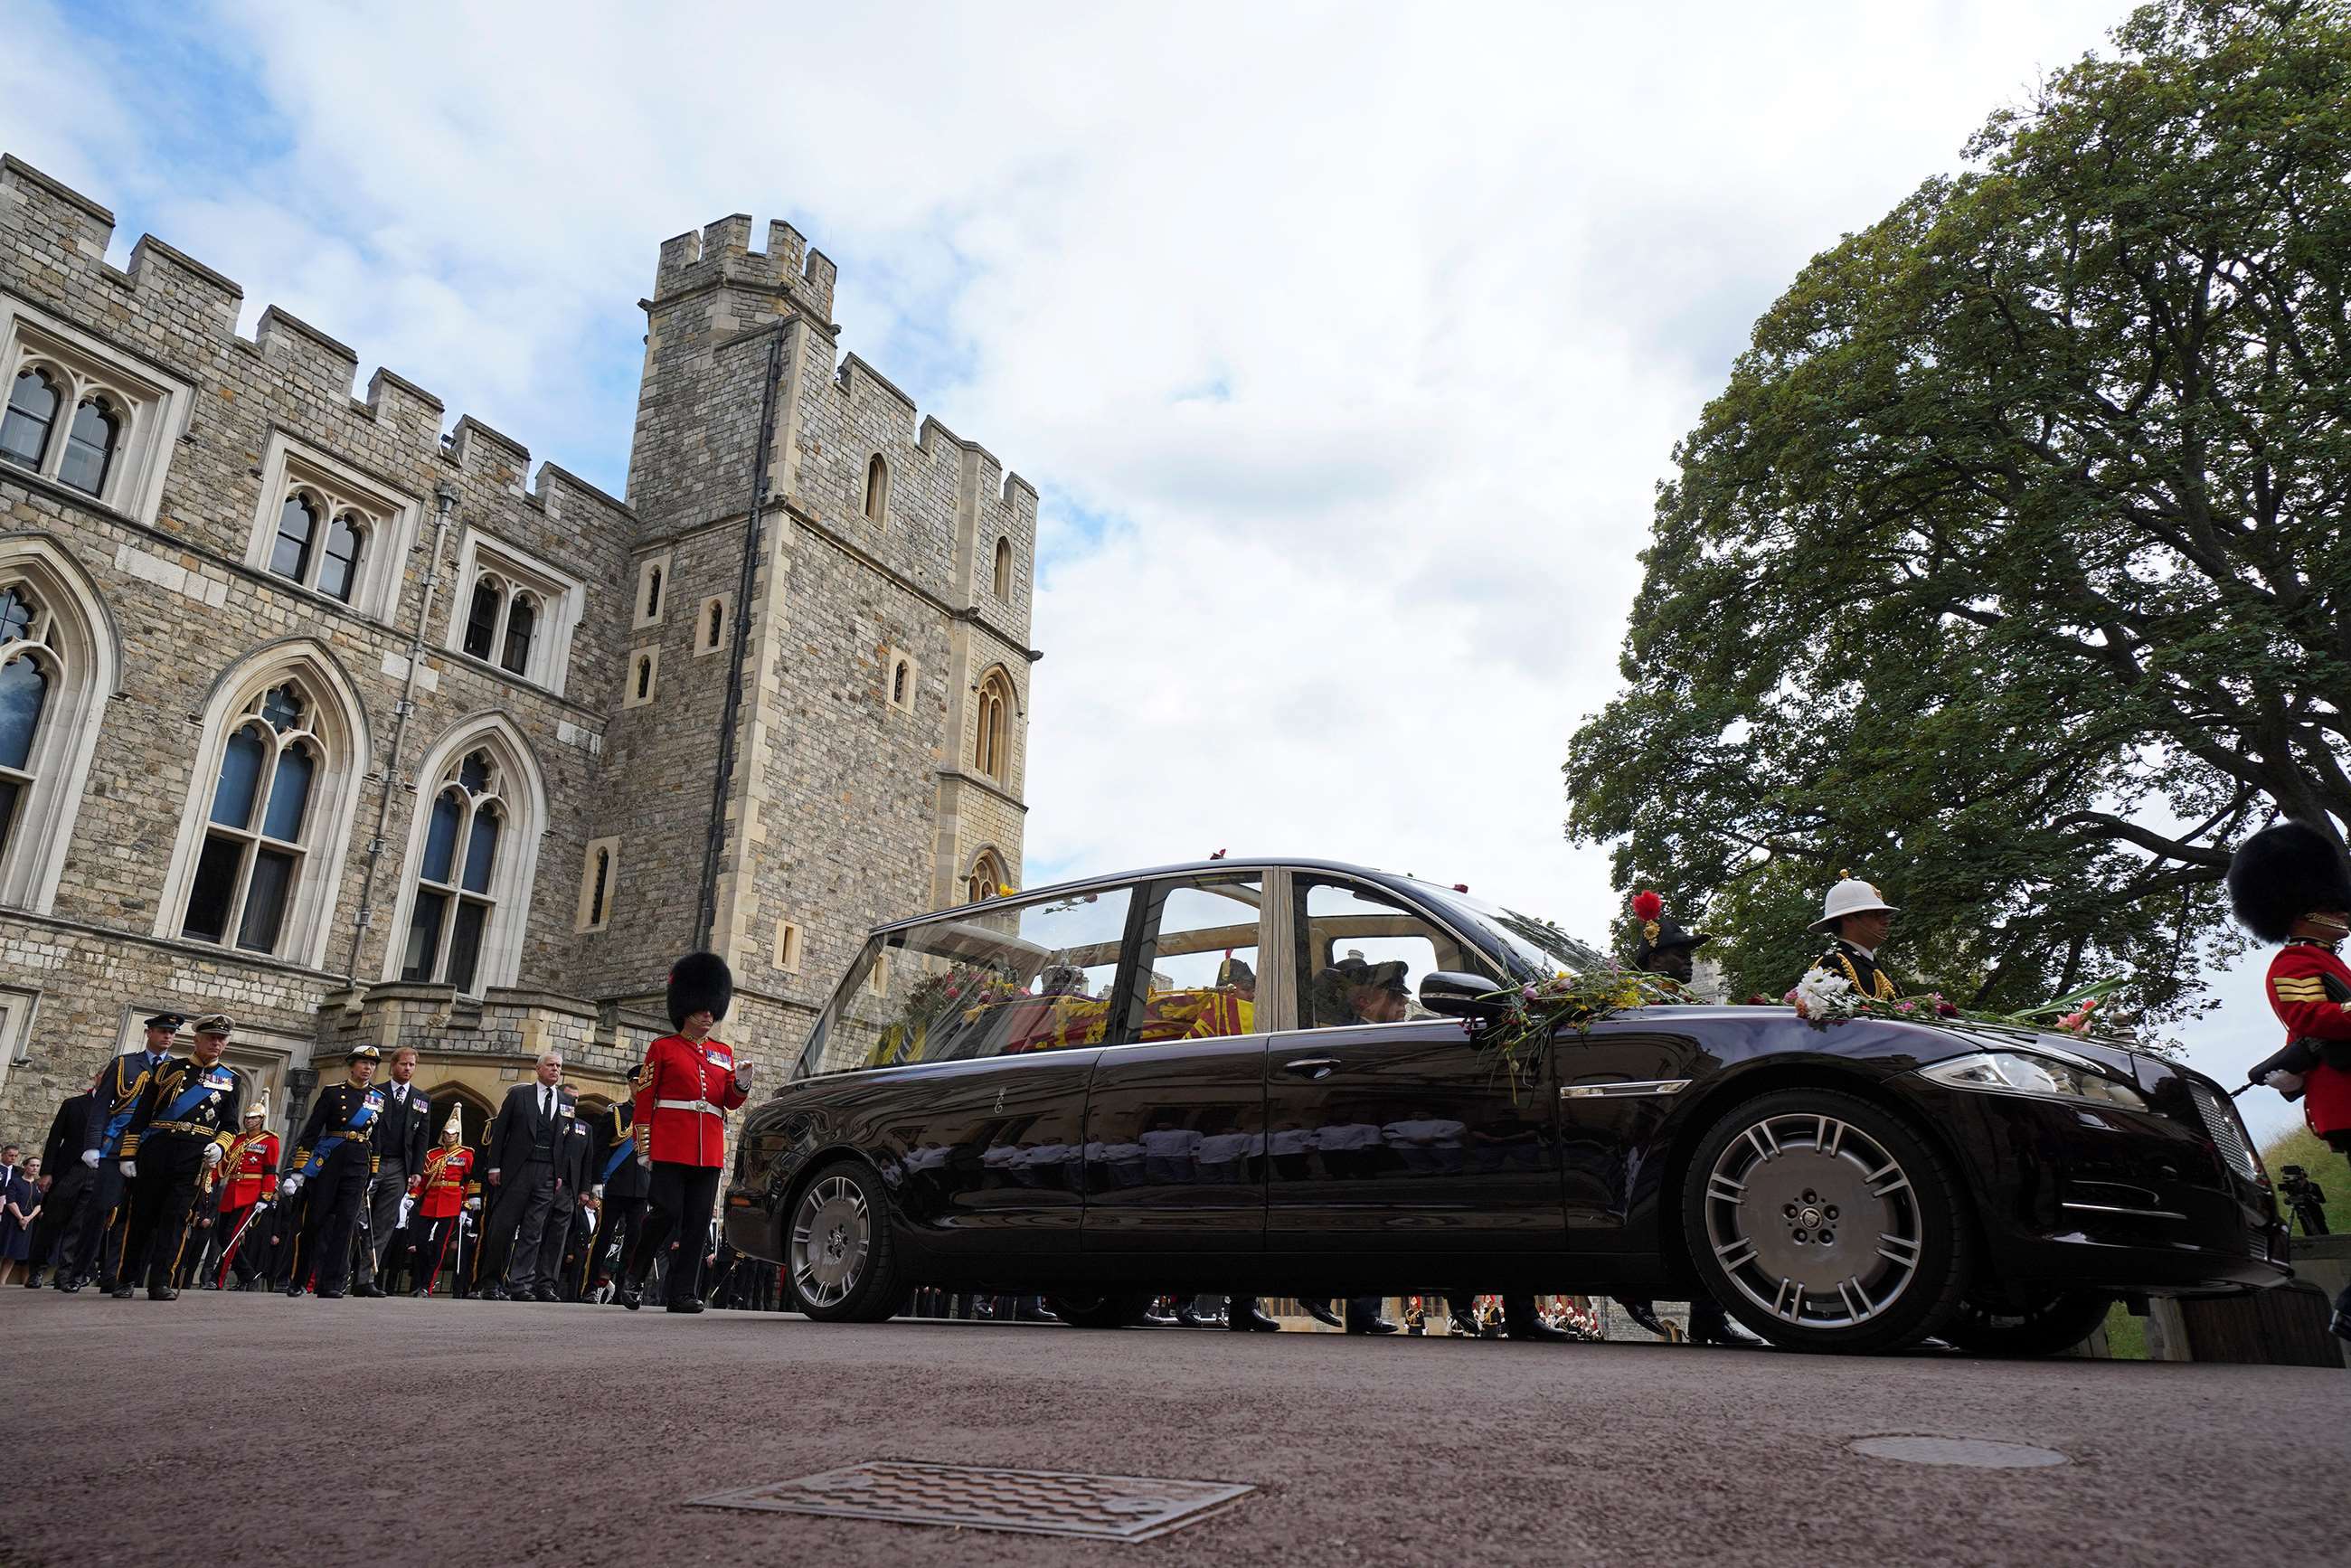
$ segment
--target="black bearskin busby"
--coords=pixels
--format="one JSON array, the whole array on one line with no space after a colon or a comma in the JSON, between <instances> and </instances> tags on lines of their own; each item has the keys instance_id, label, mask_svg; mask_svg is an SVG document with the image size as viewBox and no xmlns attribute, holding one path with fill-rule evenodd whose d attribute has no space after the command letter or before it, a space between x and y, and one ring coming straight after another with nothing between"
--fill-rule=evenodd
<instances>
[{"instance_id":1,"label":"black bearskin busby","mask_svg":"<svg viewBox=\"0 0 2351 1568\"><path fill-rule=\"evenodd\" d=\"M2325 836L2302 822L2281 821L2250 837L2235 851L2225 877L2236 918L2256 936L2270 944L2286 940L2295 922L2314 911L2351 910L2351 876L2346 874L2342 858Z\"/></svg>"},{"instance_id":2,"label":"black bearskin busby","mask_svg":"<svg viewBox=\"0 0 2351 1568\"><path fill-rule=\"evenodd\" d=\"M685 1019L694 1012L707 1010L718 1020L725 1018L732 1000L733 986L731 972L723 956L707 951L690 954L675 962L668 977L667 995L668 1012L674 1029L682 1029Z\"/></svg>"}]
</instances>

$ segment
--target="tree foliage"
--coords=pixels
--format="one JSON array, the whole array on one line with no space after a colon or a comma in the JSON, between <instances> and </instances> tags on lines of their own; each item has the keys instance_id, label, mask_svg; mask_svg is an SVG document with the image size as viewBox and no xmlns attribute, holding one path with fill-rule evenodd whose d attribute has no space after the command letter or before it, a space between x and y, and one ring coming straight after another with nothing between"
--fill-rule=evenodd
<instances>
[{"instance_id":1,"label":"tree foliage","mask_svg":"<svg viewBox=\"0 0 2351 1568\"><path fill-rule=\"evenodd\" d=\"M2129 972L2136 1004L2165 1016L2196 1007L2198 960L2230 941L2218 883L2235 839L2280 812L2342 834L2351 821L2351 4L2159 2L2137 10L2096 54L2043 81L2029 104L1996 112L1968 147L1965 172L1930 179L1879 222L1815 258L1764 318L1661 488L1623 666L1629 687L1571 740L1570 837L1615 841L1619 885L1656 885L1706 914L1738 987L1780 993L1816 949L1803 929L1828 882L1850 867L1905 906L1896 965L1974 1006L2026 1007L2102 973Z\"/></svg>"}]
</instances>

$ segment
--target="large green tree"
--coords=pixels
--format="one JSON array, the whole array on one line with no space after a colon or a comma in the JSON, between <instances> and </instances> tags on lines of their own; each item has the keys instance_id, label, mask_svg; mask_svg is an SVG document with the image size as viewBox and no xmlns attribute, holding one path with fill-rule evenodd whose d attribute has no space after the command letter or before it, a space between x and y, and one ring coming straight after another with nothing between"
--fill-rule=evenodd
<instances>
[{"instance_id":1,"label":"large green tree","mask_svg":"<svg viewBox=\"0 0 2351 1568\"><path fill-rule=\"evenodd\" d=\"M1567 765L1571 838L1614 841L1619 885L1656 885L1720 932L1735 985L1778 993L1817 949L1802 930L1828 881L1849 867L1906 906L1895 964L1974 1006L2023 1007L2112 971L2131 976L2133 1002L2160 1018L2195 1008L2199 962L2230 941L2219 883L2234 841L2278 813L2342 833L2351 816L2351 26L2346 3L2160 3L2137 10L2097 54L2046 79L2027 105L1997 112L1968 146L1963 173L1931 179L1882 220L1815 258L1764 318L1662 487L1623 665L1629 687L1572 738Z\"/></svg>"}]
</instances>

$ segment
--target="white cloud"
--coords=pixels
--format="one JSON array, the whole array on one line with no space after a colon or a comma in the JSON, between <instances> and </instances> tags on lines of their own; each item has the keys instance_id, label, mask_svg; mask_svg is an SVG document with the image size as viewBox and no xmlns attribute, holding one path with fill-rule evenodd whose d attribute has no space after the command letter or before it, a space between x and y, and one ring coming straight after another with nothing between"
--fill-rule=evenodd
<instances>
[{"instance_id":1,"label":"white cloud","mask_svg":"<svg viewBox=\"0 0 2351 1568\"><path fill-rule=\"evenodd\" d=\"M570 468L621 483L644 291L659 239L735 210L791 218L843 266L837 311L851 346L1047 489L1050 572L1037 605L1030 867L1094 867L1246 849L1332 852L1468 883L1597 934L1609 901L1603 856L1564 846L1557 769L1570 729L1608 696L1655 483L1756 317L1807 258L1944 169L1986 111L2099 41L2123 0L1820 7L980 6L922 9L507 5L375 9L233 5L181 25L204 45L114 60L68 44L58 11L14 16L39 45L0 64L0 144L77 183L246 283L249 319L273 299ZM198 58L239 62L266 126L141 122L145 102L204 103L206 84L165 79ZM1077 507L1113 523L1093 547L1071 547Z\"/></svg>"}]
</instances>

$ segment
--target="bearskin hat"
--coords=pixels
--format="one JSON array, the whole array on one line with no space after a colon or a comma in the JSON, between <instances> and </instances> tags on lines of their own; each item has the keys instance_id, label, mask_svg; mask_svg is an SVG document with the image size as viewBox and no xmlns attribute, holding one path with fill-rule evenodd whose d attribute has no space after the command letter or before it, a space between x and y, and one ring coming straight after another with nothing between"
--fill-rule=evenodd
<instances>
[{"instance_id":1,"label":"bearskin hat","mask_svg":"<svg viewBox=\"0 0 2351 1568\"><path fill-rule=\"evenodd\" d=\"M2277 823L2248 838L2234 852L2225 878L2237 919L2258 938L2272 943L2285 941L2296 921L2315 910L2351 910L2351 875L2346 875L2342 857L2325 835L2303 823L2289 821Z\"/></svg>"},{"instance_id":2,"label":"bearskin hat","mask_svg":"<svg viewBox=\"0 0 2351 1568\"><path fill-rule=\"evenodd\" d=\"M667 995L668 1012L673 1027L682 1029L685 1019L694 1012L707 1010L717 1019L724 1019L731 1003L733 989L731 972L723 956L707 951L690 954L676 961L668 977Z\"/></svg>"}]
</instances>

